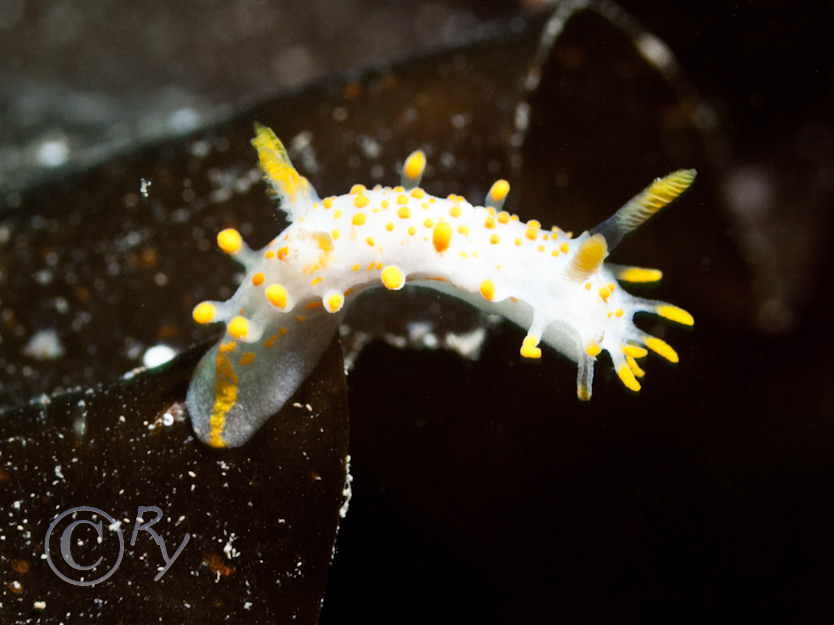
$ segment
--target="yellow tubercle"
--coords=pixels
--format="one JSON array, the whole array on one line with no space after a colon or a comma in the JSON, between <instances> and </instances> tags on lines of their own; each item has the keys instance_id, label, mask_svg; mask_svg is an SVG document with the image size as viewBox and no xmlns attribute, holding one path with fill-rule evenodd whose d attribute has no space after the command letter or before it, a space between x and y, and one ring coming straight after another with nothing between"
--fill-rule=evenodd
<instances>
[{"instance_id":1,"label":"yellow tubercle","mask_svg":"<svg viewBox=\"0 0 834 625\"><path fill-rule=\"evenodd\" d=\"M602 350L600 346L596 342L592 341L586 346L586 350L587 355L593 358L600 354Z\"/></svg>"},{"instance_id":2,"label":"yellow tubercle","mask_svg":"<svg viewBox=\"0 0 834 625\"><path fill-rule=\"evenodd\" d=\"M278 308L283 309L287 307L288 295L286 288L279 284L271 284L266 288L265 293L266 297L270 303Z\"/></svg>"},{"instance_id":3,"label":"yellow tubercle","mask_svg":"<svg viewBox=\"0 0 834 625\"><path fill-rule=\"evenodd\" d=\"M495 293L495 286L492 280L487 279L482 281L479 288L481 295L488 301L493 301Z\"/></svg>"},{"instance_id":4,"label":"yellow tubercle","mask_svg":"<svg viewBox=\"0 0 834 625\"><path fill-rule=\"evenodd\" d=\"M206 324L211 323L214 319L216 312L215 306L209 302L202 302L193 309L192 314L194 321L200 324Z\"/></svg>"},{"instance_id":5,"label":"yellow tubercle","mask_svg":"<svg viewBox=\"0 0 834 625\"><path fill-rule=\"evenodd\" d=\"M227 254L232 255L238 252L242 247L242 240L241 236L237 230L233 228L227 228L218 233L217 238L218 246Z\"/></svg>"},{"instance_id":6,"label":"yellow tubercle","mask_svg":"<svg viewBox=\"0 0 834 625\"><path fill-rule=\"evenodd\" d=\"M338 312L344 306L344 295L340 292L332 292L323 296L322 303L324 307L328 312L333 313Z\"/></svg>"},{"instance_id":7,"label":"yellow tubercle","mask_svg":"<svg viewBox=\"0 0 834 625\"><path fill-rule=\"evenodd\" d=\"M537 359L541 358L541 348L538 347L539 338L534 335L527 335L523 340L520 350L521 356L526 358Z\"/></svg>"},{"instance_id":8,"label":"yellow tubercle","mask_svg":"<svg viewBox=\"0 0 834 625\"><path fill-rule=\"evenodd\" d=\"M248 333L249 326L248 322L244 317L236 316L229 321L227 330L230 335L237 339L245 339Z\"/></svg>"},{"instance_id":9,"label":"yellow tubercle","mask_svg":"<svg viewBox=\"0 0 834 625\"><path fill-rule=\"evenodd\" d=\"M433 233L433 243L435 250L439 253L443 252L450 246L452 234L452 229L451 225L445 222L439 222L434 226Z\"/></svg>"},{"instance_id":10,"label":"yellow tubercle","mask_svg":"<svg viewBox=\"0 0 834 625\"><path fill-rule=\"evenodd\" d=\"M394 265L388 265L382 269L381 276L381 281L386 288L390 290L399 290L405 285L405 276L402 270L398 267Z\"/></svg>"},{"instance_id":11,"label":"yellow tubercle","mask_svg":"<svg viewBox=\"0 0 834 625\"><path fill-rule=\"evenodd\" d=\"M358 212L353 215L352 220L352 224L355 225L360 226L364 224L366 220L365 213ZM366 196L359 196L357 199L364 197L367 199Z\"/></svg>"}]
</instances>

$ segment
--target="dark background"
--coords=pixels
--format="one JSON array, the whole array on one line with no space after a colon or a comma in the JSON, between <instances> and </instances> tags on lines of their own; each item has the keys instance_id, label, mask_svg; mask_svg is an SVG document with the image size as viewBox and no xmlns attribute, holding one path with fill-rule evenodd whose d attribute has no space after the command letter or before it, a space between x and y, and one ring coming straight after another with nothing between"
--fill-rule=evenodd
<instances>
[{"instance_id":1,"label":"dark background","mask_svg":"<svg viewBox=\"0 0 834 625\"><path fill-rule=\"evenodd\" d=\"M834 616L834 428L829 287L832 183L834 179L832 3L695 3L623 2L623 6L676 53L689 92L704 106L705 158L697 189L681 204L677 238L664 240L656 229L639 234L624 263L648 245L655 255L673 240L676 248L655 261L668 271L661 296L694 309L695 332L668 334L683 356L678 369L651 362L646 391L638 398L626 396L601 374L592 408L561 408L572 393L572 367L536 369L512 364L519 335L507 327L494 330L482 359L471 365L451 355L396 350L376 343L364 353L351 377L351 441L355 497L339 537L322 622L397 621L576 622L830 622ZM19 209L19 190L42 181L50 153L74 167L103 162L148 140L170 138L310 80L464 41L500 20L541 3L278 2L100 3L88 10L76 3L0 0L0 187L7 210ZM513 390L533 384L548 390L557 378L563 391L545 411L540 401L520 402ZM594 115L612 119L629 98L602 101ZM585 41L604 56L609 41ZM685 270L700 263L689 284ZM484 395L483 387L508 390ZM607 164L601 155L589 168Z\"/></svg>"}]
</instances>

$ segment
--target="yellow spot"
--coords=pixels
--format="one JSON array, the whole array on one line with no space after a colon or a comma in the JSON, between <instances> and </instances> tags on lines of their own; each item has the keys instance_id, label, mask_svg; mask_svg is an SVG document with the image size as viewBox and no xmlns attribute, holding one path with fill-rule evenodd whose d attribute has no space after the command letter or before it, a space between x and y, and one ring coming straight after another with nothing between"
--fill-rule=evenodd
<instances>
[{"instance_id":1,"label":"yellow spot","mask_svg":"<svg viewBox=\"0 0 834 625\"><path fill-rule=\"evenodd\" d=\"M230 335L237 339L245 339L248 333L248 322L244 317L236 316L229 321L227 330Z\"/></svg>"},{"instance_id":2,"label":"yellow spot","mask_svg":"<svg viewBox=\"0 0 834 625\"><path fill-rule=\"evenodd\" d=\"M602 300L606 302L608 298L611 294L611 290L607 287L603 286L598 288L598 293Z\"/></svg>"},{"instance_id":3,"label":"yellow spot","mask_svg":"<svg viewBox=\"0 0 834 625\"><path fill-rule=\"evenodd\" d=\"M353 215L352 220L353 225L360 226L364 224L366 220L365 213L358 212ZM364 196L358 196L361 197L366 197Z\"/></svg>"},{"instance_id":4,"label":"yellow spot","mask_svg":"<svg viewBox=\"0 0 834 625\"><path fill-rule=\"evenodd\" d=\"M314 278L311 282L311 286L315 286L321 282L322 282L323 278L319 276L319 277Z\"/></svg>"},{"instance_id":5,"label":"yellow spot","mask_svg":"<svg viewBox=\"0 0 834 625\"><path fill-rule=\"evenodd\" d=\"M326 197L322 202L323 206L327 209L329 209L333 207L334 201L333 197Z\"/></svg>"},{"instance_id":6,"label":"yellow spot","mask_svg":"<svg viewBox=\"0 0 834 625\"><path fill-rule=\"evenodd\" d=\"M405 281L405 277L402 270L398 267L394 265L389 265L384 267L381 274L381 279L384 286L390 290L400 290L404 285Z\"/></svg>"},{"instance_id":7,"label":"yellow spot","mask_svg":"<svg viewBox=\"0 0 834 625\"><path fill-rule=\"evenodd\" d=\"M407 205L409 201L409 197L401 192L397 197L395 202L399 205Z\"/></svg>"},{"instance_id":8,"label":"yellow spot","mask_svg":"<svg viewBox=\"0 0 834 625\"><path fill-rule=\"evenodd\" d=\"M495 294L495 288L494 284L492 280L487 279L482 281L479 288L481 294L485 299L492 302Z\"/></svg>"},{"instance_id":9,"label":"yellow spot","mask_svg":"<svg viewBox=\"0 0 834 625\"><path fill-rule=\"evenodd\" d=\"M323 304L326 310L331 313L338 312L342 307L344 303L344 297L342 293L335 292L337 293L330 293L323 298Z\"/></svg>"},{"instance_id":10,"label":"yellow spot","mask_svg":"<svg viewBox=\"0 0 834 625\"><path fill-rule=\"evenodd\" d=\"M592 357L596 357L602 351L600 346L596 342L592 341L586 347L586 352L588 356Z\"/></svg>"},{"instance_id":11,"label":"yellow spot","mask_svg":"<svg viewBox=\"0 0 834 625\"><path fill-rule=\"evenodd\" d=\"M404 193L405 190L403 186L397 186L393 188L393 192L397 194L401 194Z\"/></svg>"},{"instance_id":12,"label":"yellow spot","mask_svg":"<svg viewBox=\"0 0 834 625\"><path fill-rule=\"evenodd\" d=\"M375 245L375 241L372 236L368 236L366 239L366 242L369 246L374 247Z\"/></svg>"},{"instance_id":13,"label":"yellow spot","mask_svg":"<svg viewBox=\"0 0 834 625\"><path fill-rule=\"evenodd\" d=\"M216 313L215 306L209 302L202 302L193 309L192 314L194 321L200 324L207 324L213 321Z\"/></svg>"},{"instance_id":14,"label":"yellow spot","mask_svg":"<svg viewBox=\"0 0 834 625\"><path fill-rule=\"evenodd\" d=\"M460 217L461 213L462 215L462 210L459 205L455 204L450 208L449 213L451 217L455 218Z\"/></svg>"},{"instance_id":15,"label":"yellow spot","mask_svg":"<svg viewBox=\"0 0 834 625\"><path fill-rule=\"evenodd\" d=\"M544 245L540 245L537 247L537 251L541 253L543 253L545 250L546 249Z\"/></svg>"},{"instance_id":16,"label":"yellow spot","mask_svg":"<svg viewBox=\"0 0 834 625\"><path fill-rule=\"evenodd\" d=\"M430 218L426 218L423 223L424 226L428 228L430 228L432 227L434 223L432 219Z\"/></svg>"},{"instance_id":17,"label":"yellow spot","mask_svg":"<svg viewBox=\"0 0 834 625\"><path fill-rule=\"evenodd\" d=\"M354 201L354 205L358 208L363 208L368 205L370 201L366 195L358 195Z\"/></svg>"},{"instance_id":18,"label":"yellow spot","mask_svg":"<svg viewBox=\"0 0 834 625\"><path fill-rule=\"evenodd\" d=\"M433 244L436 251L440 253L446 250L450 245L452 234L452 228L447 222L440 222L435 225L433 232Z\"/></svg>"},{"instance_id":19,"label":"yellow spot","mask_svg":"<svg viewBox=\"0 0 834 625\"><path fill-rule=\"evenodd\" d=\"M350 194L354 195L358 195L364 193L366 190L365 186L361 184L355 184L351 187L350 192Z\"/></svg>"},{"instance_id":20,"label":"yellow spot","mask_svg":"<svg viewBox=\"0 0 834 625\"><path fill-rule=\"evenodd\" d=\"M265 293L266 297L271 304L282 309L286 308L288 295L285 287L279 284L271 284L266 288Z\"/></svg>"},{"instance_id":21,"label":"yellow spot","mask_svg":"<svg viewBox=\"0 0 834 625\"><path fill-rule=\"evenodd\" d=\"M263 283L265 278L264 277L263 273L259 272L257 272L253 275L252 280L252 284L255 286L259 286Z\"/></svg>"},{"instance_id":22,"label":"yellow spot","mask_svg":"<svg viewBox=\"0 0 834 625\"><path fill-rule=\"evenodd\" d=\"M490 200L496 203L503 202L510 190L510 185L505 179L499 179L491 186L489 193Z\"/></svg>"},{"instance_id":23,"label":"yellow spot","mask_svg":"<svg viewBox=\"0 0 834 625\"><path fill-rule=\"evenodd\" d=\"M497 233L493 233L492 235L491 233L490 240L489 238L491 244L495 244L499 243L500 239L500 237Z\"/></svg>"},{"instance_id":24,"label":"yellow spot","mask_svg":"<svg viewBox=\"0 0 834 625\"><path fill-rule=\"evenodd\" d=\"M393 222L388 222L385 227L388 232L393 231L394 227L395 227Z\"/></svg>"},{"instance_id":25,"label":"yellow spot","mask_svg":"<svg viewBox=\"0 0 834 625\"><path fill-rule=\"evenodd\" d=\"M521 356L526 358L537 359L541 357L541 349L537 346L539 338L534 335L527 335L523 340L520 352Z\"/></svg>"},{"instance_id":26,"label":"yellow spot","mask_svg":"<svg viewBox=\"0 0 834 625\"><path fill-rule=\"evenodd\" d=\"M411 225L408 229L408 234L413 236L416 232L416 230L415 226Z\"/></svg>"},{"instance_id":27,"label":"yellow spot","mask_svg":"<svg viewBox=\"0 0 834 625\"><path fill-rule=\"evenodd\" d=\"M567 242L563 242L559 247L559 250L563 253L568 253L568 252L570 248L569 244Z\"/></svg>"},{"instance_id":28,"label":"yellow spot","mask_svg":"<svg viewBox=\"0 0 834 625\"><path fill-rule=\"evenodd\" d=\"M458 228L458 232L463 235L468 235L470 230L468 226L464 224L461 224Z\"/></svg>"},{"instance_id":29,"label":"yellow spot","mask_svg":"<svg viewBox=\"0 0 834 625\"><path fill-rule=\"evenodd\" d=\"M356 264L352 267L352 271L357 272L360 270L361 266L360 264Z\"/></svg>"},{"instance_id":30,"label":"yellow spot","mask_svg":"<svg viewBox=\"0 0 834 625\"><path fill-rule=\"evenodd\" d=\"M255 352L245 352L241 354L240 363L241 365L245 366L249 364L255 360L256 356Z\"/></svg>"},{"instance_id":31,"label":"yellow spot","mask_svg":"<svg viewBox=\"0 0 834 625\"><path fill-rule=\"evenodd\" d=\"M559 255L560 253L558 249L553 249L551 253L552 256L555 257Z\"/></svg>"},{"instance_id":32,"label":"yellow spot","mask_svg":"<svg viewBox=\"0 0 834 625\"><path fill-rule=\"evenodd\" d=\"M522 239L517 237L514 240L514 244L517 246L521 246L522 244Z\"/></svg>"},{"instance_id":33,"label":"yellow spot","mask_svg":"<svg viewBox=\"0 0 834 625\"><path fill-rule=\"evenodd\" d=\"M282 246L284 247L279 248L277 252L277 256L278 260L284 260L288 254L289 251L287 246Z\"/></svg>"},{"instance_id":34,"label":"yellow spot","mask_svg":"<svg viewBox=\"0 0 834 625\"><path fill-rule=\"evenodd\" d=\"M617 370L617 374L624 385L629 389L636 392L640 390L641 386L631 369L626 365L621 365Z\"/></svg>"},{"instance_id":35,"label":"yellow spot","mask_svg":"<svg viewBox=\"0 0 834 625\"><path fill-rule=\"evenodd\" d=\"M495 219L491 216L488 216L485 221L484 226L484 227L488 229L492 229L496 227L496 223Z\"/></svg>"},{"instance_id":36,"label":"yellow spot","mask_svg":"<svg viewBox=\"0 0 834 625\"><path fill-rule=\"evenodd\" d=\"M242 239L238 231L232 228L228 228L221 231L217 236L217 242L219 247L227 254L234 254L240 250L242 246Z\"/></svg>"},{"instance_id":37,"label":"yellow spot","mask_svg":"<svg viewBox=\"0 0 834 625\"><path fill-rule=\"evenodd\" d=\"M648 348L669 361L675 363L679 362L679 358L678 355L673 348L664 341L655 337L649 337L645 339L645 343Z\"/></svg>"},{"instance_id":38,"label":"yellow spot","mask_svg":"<svg viewBox=\"0 0 834 625\"><path fill-rule=\"evenodd\" d=\"M565 270L565 274L568 279L576 282L580 282L585 280L599 269L608 252L607 243L603 235L598 233L591 236L583 241L571 260L569 265Z\"/></svg>"},{"instance_id":39,"label":"yellow spot","mask_svg":"<svg viewBox=\"0 0 834 625\"><path fill-rule=\"evenodd\" d=\"M420 188L413 188L410 193L411 197L417 199L421 199L425 196L425 192Z\"/></svg>"},{"instance_id":40,"label":"yellow spot","mask_svg":"<svg viewBox=\"0 0 834 625\"><path fill-rule=\"evenodd\" d=\"M405 219L409 218L411 217L411 213L410 209L406 206L402 206L398 209L397 213L398 217Z\"/></svg>"},{"instance_id":41,"label":"yellow spot","mask_svg":"<svg viewBox=\"0 0 834 625\"><path fill-rule=\"evenodd\" d=\"M387 209L389 208L389 204L388 200L382 200L380 205L383 209Z\"/></svg>"},{"instance_id":42,"label":"yellow spot","mask_svg":"<svg viewBox=\"0 0 834 625\"><path fill-rule=\"evenodd\" d=\"M656 307L655 311L658 315L681 324L691 326L694 324L694 318L689 312L677 306L667 304L663 304Z\"/></svg>"},{"instance_id":43,"label":"yellow spot","mask_svg":"<svg viewBox=\"0 0 834 625\"><path fill-rule=\"evenodd\" d=\"M530 219L527 223L528 228L540 229L541 227L541 223L534 219Z\"/></svg>"},{"instance_id":44,"label":"yellow spot","mask_svg":"<svg viewBox=\"0 0 834 625\"><path fill-rule=\"evenodd\" d=\"M528 227L525 233L526 238L527 238L534 241L537 239L538 235L538 229L536 228Z\"/></svg>"},{"instance_id":45,"label":"yellow spot","mask_svg":"<svg viewBox=\"0 0 834 625\"><path fill-rule=\"evenodd\" d=\"M505 224L509 222L510 220L510 216L508 212L506 211L502 211L498 213L497 218L500 223Z\"/></svg>"},{"instance_id":46,"label":"yellow spot","mask_svg":"<svg viewBox=\"0 0 834 625\"><path fill-rule=\"evenodd\" d=\"M265 258L270 259L276 258L275 257L275 252L271 250L267 250L265 253Z\"/></svg>"},{"instance_id":47,"label":"yellow spot","mask_svg":"<svg viewBox=\"0 0 834 625\"><path fill-rule=\"evenodd\" d=\"M334 211L333 218L335 219L339 219L342 215L342 211L337 209L337 210Z\"/></svg>"},{"instance_id":48,"label":"yellow spot","mask_svg":"<svg viewBox=\"0 0 834 625\"><path fill-rule=\"evenodd\" d=\"M331 231L331 235L332 239L336 240L339 239L340 235L340 230L338 229L334 229Z\"/></svg>"}]
</instances>

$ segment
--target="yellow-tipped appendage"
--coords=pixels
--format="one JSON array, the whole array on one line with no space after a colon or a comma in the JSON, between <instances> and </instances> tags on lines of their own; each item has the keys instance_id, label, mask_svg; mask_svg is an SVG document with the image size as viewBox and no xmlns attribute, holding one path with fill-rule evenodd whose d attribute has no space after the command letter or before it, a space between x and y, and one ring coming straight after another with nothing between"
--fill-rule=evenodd
<instances>
[{"instance_id":1,"label":"yellow-tipped appendage","mask_svg":"<svg viewBox=\"0 0 834 625\"><path fill-rule=\"evenodd\" d=\"M226 254L233 255L242 249L243 245L242 237L236 229L231 228L227 228L218 233L217 238L218 245Z\"/></svg>"},{"instance_id":2,"label":"yellow-tipped appendage","mask_svg":"<svg viewBox=\"0 0 834 625\"><path fill-rule=\"evenodd\" d=\"M694 323L694 318L689 312L679 307L669 304L660 304L655 308L655 312L662 317L681 324L683 325L692 326Z\"/></svg>"},{"instance_id":3,"label":"yellow-tipped appendage","mask_svg":"<svg viewBox=\"0 0 834 625\"><path fill-rule=\"evenodd\" d=\"M536 335L527 335L523 340L520 350L521 357L535 359L541 358L541 349L538 345L539 339Z\"/></svg>"},{"instance_id":4,"label":"yellow-tipped appendage","mask_svg":"<svg viewBox=\"0 0 834 625\"><path fill-rule=\"evenodd\" d=\"M662 272L658 269L629 266L627 267L621 267L614 269L615 276L618 280L631 283L645 283L656 282L662 279Z\"/></svg>"},{"instance_id":5,"label":"yellow-tipped appendage","mask_svg":"<svg viewBox=\"0 0 834 625\"><path fill-rule=\"evenodd\" d=\"M509 182L503 179L499 179L493 183L485 198L485 206L500 211L510 190Z\"/></svg>"},{"instance_id":6,"label":"yellow-tipped appendage","mask_svg":"<svg viewBox=\"0 0 834 625\"><path fill-rule=\"evenodd\" d=\"M406 159L402 171L402 186L406 189L411 189L419 185L426 166L426 156L422 150L413 151Z\"/></svg>"}]
</instances>

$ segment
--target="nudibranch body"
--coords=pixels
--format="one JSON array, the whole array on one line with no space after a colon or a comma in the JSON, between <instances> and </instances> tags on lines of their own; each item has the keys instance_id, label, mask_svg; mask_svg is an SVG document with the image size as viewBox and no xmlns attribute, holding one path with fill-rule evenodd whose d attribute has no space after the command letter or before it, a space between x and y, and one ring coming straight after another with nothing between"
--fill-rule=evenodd
<instances>
[{"instance_id":1,"label":"nudibranch body","mask_svg":"<svg viewBox=\"0 0 834 625\"><path fill-rule=\"evenodd\" d=\"M283 406L314 367L337 328L346 305L363 289L379 286L395 291L408 284L424 286L458 297L486 311L499 314L528 331L519 350L523 357L540 358L542 342L578 364L577 392L580 399L590 399L594 360L603 350L609 354L619 378L628 389L639 390L643 372L636 361L651 350L676 363L678 354L666 343L639 330L631 321L636 312L646 311L689 326L693 323L692 315L672 304L631 296L619 283L658 281L659 270L607 265L603 261L620 239L686 190L695 178L695 170L679 170L652 183L602 224L574 238L557 228L545 229L535 220L525 222L501 209L510 185L501 179L491 186L483 206L474 206L461 196L434 197L418 186L427 161L422 151L413 152L404 163L401 186L367 188L356 184L348 194L320 199L308 181L294 169L284 147L271 130L258 124L253 141L267 182L278 197L291 225L261 250L249 250L236 230L227 229L218 234L218 245L244 267L247 275L235 294L226 302L203 302L195 307L193 317L198 323L226 322L226 336L201 359L188 390L187 403L198 438L215 447L234 447L244 444L264 421Z\"/></svg>"}]
</instances>

